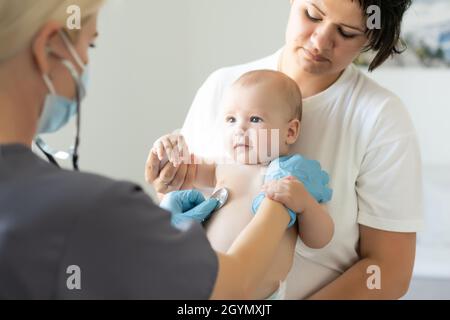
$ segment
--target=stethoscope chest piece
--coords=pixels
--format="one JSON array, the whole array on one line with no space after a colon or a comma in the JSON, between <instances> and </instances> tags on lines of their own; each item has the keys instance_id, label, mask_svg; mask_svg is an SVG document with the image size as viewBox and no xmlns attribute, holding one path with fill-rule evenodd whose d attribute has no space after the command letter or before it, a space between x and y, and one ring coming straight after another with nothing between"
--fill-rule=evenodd
<instances>
[{"instance_id":1,"label":"stethoscope chest piece","mask_svg":"<svg viewBox=\"0 0 450 320\"><path fill-rule=\"evenodd\" d=\"M221 188L212 193L211 198L217 199L219 203L218 205L215 209L215 211L218 210L223 207L226 203L227 202L229 193L227 189L225 188Z\"/></svg>"}]
</instances>

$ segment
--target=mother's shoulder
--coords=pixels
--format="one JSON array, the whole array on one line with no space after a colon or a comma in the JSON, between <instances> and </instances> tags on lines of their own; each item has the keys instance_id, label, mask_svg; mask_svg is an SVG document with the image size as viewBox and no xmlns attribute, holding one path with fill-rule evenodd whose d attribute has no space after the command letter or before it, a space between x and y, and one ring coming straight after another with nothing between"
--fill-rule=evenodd
<instances>
[{"instance_id":1,"label":"mother's shoulder","mask_svg":"<svg viewBox=\"0 0 450 320\"><path fill-rule=\"evenodd\" d=\"M354 66L356 74L352 97L353 101L357 101L355 104L355 110L359 117L363 122L372 121L374 126L376 123L380 127L393 126L400 130L407 132L414 132L411 118L407 107L399 96Z\"/></svg>"},{"instance_id":2,"label":"mother's shoulder","mask_svg":"<svg viewBox=\"0 0 450 320\"><path fill-rule=\"evenodd\" d=\"M354 101L358 101L358 108L377 113L393 113L391 112L400 113L408 112L402 100L398 95L375 80L359 69L355 66L351 66L354 71L354 78L353 89L351 90L351 94Z\"/></svg>"},{"instance_id":3,"label":"mother's shoulder","mask_svg":"<svg viewBox=\"0 0 450 320\"><path fill-rule=\"evenodd\" d=\"M390 100L395 100L400 101L400 98L392 91L385 87L380 83L370 77L364 72L355 66L353 65L350 67L354 70L355 78L354 89L354 94L358 95L361 98L370 99L379 102Z\"/></svg>"}]
</instances>

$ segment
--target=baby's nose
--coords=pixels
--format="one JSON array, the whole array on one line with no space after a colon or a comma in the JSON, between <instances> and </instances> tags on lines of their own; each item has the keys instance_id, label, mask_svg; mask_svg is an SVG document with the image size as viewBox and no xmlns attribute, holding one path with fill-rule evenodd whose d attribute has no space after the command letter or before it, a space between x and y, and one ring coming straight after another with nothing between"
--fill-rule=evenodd
<instances>
[{"instance_id":1,"label":"baby's nose","mask_svg":"<svg viewBox=\"0 0 450 320\"><path fill-rule=\"evenodd\" d=\"M234 132L234 136L238 137L239 136L243 136L247 135L246 130L247 132L247 129L245 125L241 123L236 126L235 125Z\"/></svg>"}]
</instances>

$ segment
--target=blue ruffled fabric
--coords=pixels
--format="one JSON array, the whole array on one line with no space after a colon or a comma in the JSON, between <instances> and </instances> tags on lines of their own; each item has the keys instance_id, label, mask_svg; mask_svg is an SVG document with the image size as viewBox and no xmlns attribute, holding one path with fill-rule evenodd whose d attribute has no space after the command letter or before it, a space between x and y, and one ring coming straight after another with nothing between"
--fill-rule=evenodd
<instances>
[{"instance_id":1,"label":"blue ruffled fabric","mask_svg":"<svg viewBox=\"0 0 450 320\"><path fill-rule=\"evenodd\" d=\"M332 197L332 191L328 186L329 180L329 176L326 172L322 170L319 162L315 160L311 160L301 156L301 155L296 154L294 155L281 157L274 160L269 164L265 177L264 182L281 179L288 176L293 176L303 183L308 192L320 203L324 203L330 201ZM265 196L265 193L260 193L255 198L252 205L252 210L255 214ZM290 227L296 222L296 213L289 209L288 209L291 219L288 227Z\"/></svg>"}]
</instances>

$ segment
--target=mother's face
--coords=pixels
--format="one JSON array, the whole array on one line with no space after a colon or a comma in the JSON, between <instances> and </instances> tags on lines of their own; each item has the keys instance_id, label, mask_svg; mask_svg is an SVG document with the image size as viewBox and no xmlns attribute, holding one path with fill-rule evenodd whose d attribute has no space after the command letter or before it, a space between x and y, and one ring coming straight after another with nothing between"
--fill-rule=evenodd
<instances>
[{"instance_id":1,"label":"mother's face","mask_svg":"<svg viewBox=\"0 0 450 320\"><path fill-rule=\"evenodd\" d=\"M349 65L358 55L367 43L365 16L357 0L291 0L291 10L286 33L286 42L285 55L298 67L298 71L304 71L318 75L339 73Z\"/></svg>"}]
</instances>

